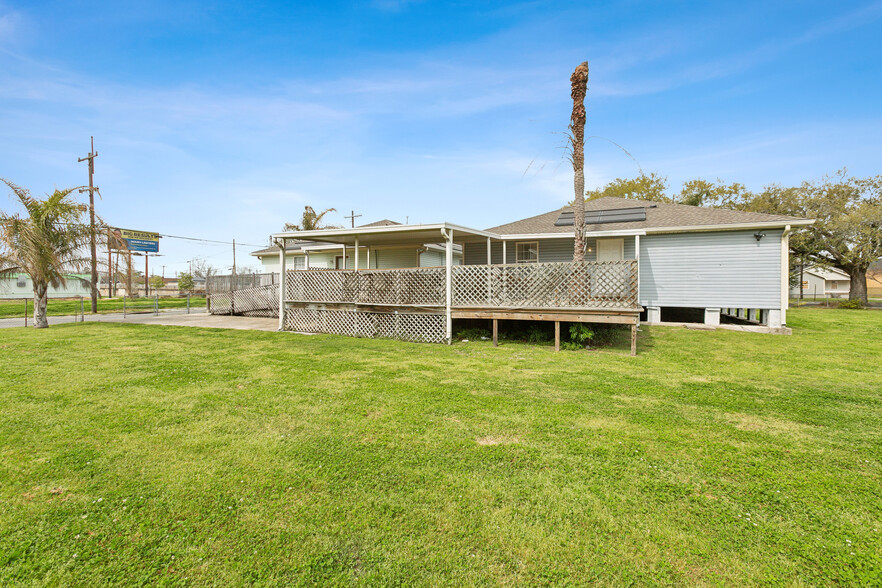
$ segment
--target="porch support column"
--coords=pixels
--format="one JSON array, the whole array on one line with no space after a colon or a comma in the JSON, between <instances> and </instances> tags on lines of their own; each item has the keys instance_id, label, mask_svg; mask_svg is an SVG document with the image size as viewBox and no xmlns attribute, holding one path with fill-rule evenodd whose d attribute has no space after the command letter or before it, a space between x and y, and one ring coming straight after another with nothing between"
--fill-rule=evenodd
<instances>
[{"instance_id":1,"label":"porch support column","mask_svg":"<svg viewBox=\"0 0 882 588\"><path fill-rule=\"evenodd\" d=\"M341 269L345 270L346 268L346 247L344 243L342 246L342 254Z\"/></svg>"},{"instance_id":2,"label":"porch support column","mask_svg":"<svg viewBox=\"0 0 882 588\"><path fill-rule=\"evenodd\" d=\"M355 237L354 264L354 268L357 272L359 268L359 240L357 234Z\"/></svg>"},{"instance_id":3,"label":"porch support column","mask_svg":"<svg viewBox=\"0 0 882 588\"><path fill-rule=\"evenodd\" d=\"M452 274L453 252L453 243L454 233L453 229L446 230L442 229L442 234L446 238L445 249L445 267L446 289L446 335L448 344L452 344L452 315L451 311L452 303Z\"/></svg>"},{"instance_id":4,"label":"porch support column","mask_svg":"<svg viewBox=\"0 0 882 588\"><path fill-rule=\"evenodd\" d=\"M503 257L502 261L503 265L508 263L507 262L506 243L505 239L502 242L502 251Z\"/></svg>"},{"instance_id":5,"label":"porch support column","mask_svg":"<svg viewBox=\"0 0 882 588\"><path fill-rule=\"evenodd\" d=\"M370 264L371 266L370 255L370 248L369 245L366 249L366 267L367 269L371 269Z\"/></svg>"},{"instance_id":6,"label":"porch support column","mask_svg":"<svg viewBox=\"0 0 882 588\"><path fill-rule=\"evenodd\" d=\"M637 275L636 279L637 283L637 305L640 305L640 240L640 235L635 235L635 258L637 262Z\"/></svg>"},{"instance_id":7,"label":"porch support column","mask_svg":"<svg viewBox=\"0 0 882 588\"><path fill-rule=\"evenodd\" d=\"M308 250L304 251L305 257L305 269L310 269L310 255Z\"/></svg>"},{"instance_id":8,"label":"porch support column","mask_svg":"<svg viewBox=\"0 0 882 588\"><path fill-rule=\"evenodd\" d=\"M285 304L286 294L286 261L285 240L284 239L276 242L279 247L280 267L279 298L279 324L278 331L285 331L285 322L286 308Z\"/></svg>"},{"instance_id":9,"label":"porch support column","mask_svg":"<svg viewBox=\"0 0 882 588\"><path fill-rule=\"evenodd\" d=\"M491 259L491 240L488 236L487 241L486 257L487 269L487 305L490 306L492 298L492 269L490 266L492 262Z\"/></svg>"}]
</instances>

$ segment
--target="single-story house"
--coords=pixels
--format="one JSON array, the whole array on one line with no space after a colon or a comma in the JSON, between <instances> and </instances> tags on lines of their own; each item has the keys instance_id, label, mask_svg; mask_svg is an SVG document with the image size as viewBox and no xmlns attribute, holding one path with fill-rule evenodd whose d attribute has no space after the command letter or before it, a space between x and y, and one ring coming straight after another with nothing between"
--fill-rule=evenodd
<instances>
[{"instance_id":1,"label":"single-story house","mask_svg":"<svg viewBox=\"0 0 882 588\"><path fill-rule=\"evenodd\" d=\"M608 197L585 202L585 261L573 263L573 210L569 207L481 230L448 223L405 225L386 222L352 228L276 233L271 238L276 247L255 252L265 269L286 275L285 288L277 288L280 329L439 341L452 338L452 320L466 318L568 322L604 322L631 324L633 351L638 321L659 323L675 309L699 312L707 324L718 325L722 314L754 319L774 331L787 326L789 238L792 228L813 223L812 219ZM462 264L454 262L457 246L461 247Z\"/></svg>"},{"instance_id":2,"label":"single-story house","mask_svg":"<svg viewBox=\"0 0 882 588\"><path fill-rule=\"evenodd\" d=\"M81 297L89 298L91 294L90 289L90 274L84 274L74 273L66 275L66 284L57 288L49 286L47 294L49 298L72 298ZM0 298L33 298L34 294L32 281L27 273L14 273L0 276ZM99 275L99 288L101 283Z\"/></svg>"},{"instance_id":3,"label":"single-story house","mask_svg":"<svg viewBox=\"0 0 882 588\"><path fill-rule=\"evenodd\" d=\"M844 271L834 268L823 268L808 266L802 270L802 283L792 287L790 293L791 298L836 298L847 297L850 292L850 276Z\"/></svg>"}]
</instances>

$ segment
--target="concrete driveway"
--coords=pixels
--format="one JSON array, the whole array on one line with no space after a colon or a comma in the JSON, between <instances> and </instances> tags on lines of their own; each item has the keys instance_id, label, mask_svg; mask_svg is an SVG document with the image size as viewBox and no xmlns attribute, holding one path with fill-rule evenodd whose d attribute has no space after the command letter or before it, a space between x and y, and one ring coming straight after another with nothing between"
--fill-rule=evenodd
<instances>
[{"instance_id":1,"label":"concrete driveway","mask_svg":"<svg viewBox=\"0 0 882 588\"><path fill-rule=\"evenodd\" d=\"M249 330L278 331L278 318L272 318L211 315L203 311L187 313L179 310L161 311L159 315L147 314L127 314L125 317L122 313L114 314L86 315L85 322L109 322L139 324L152 324L172 326L183 326ZM9 319L0 319L0 328L24 327L24 317ZM57 316L48 319L50 325L78 322L80 317L66 316ZM31 329L34 321L29 316L28 325Z\"/></svg>"}]
</instances>

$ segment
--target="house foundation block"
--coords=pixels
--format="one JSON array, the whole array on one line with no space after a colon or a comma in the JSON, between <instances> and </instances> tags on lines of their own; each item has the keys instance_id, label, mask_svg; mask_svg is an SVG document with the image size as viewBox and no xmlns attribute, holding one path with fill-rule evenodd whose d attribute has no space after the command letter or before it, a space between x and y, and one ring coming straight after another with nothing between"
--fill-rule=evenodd
<instances>
[{"instance_id":1,"label":"house foundation block","mask_svg":"<svg viewBox=\"0 0 882 588\"><path fill-rule=\"evenodd\" d=\"M661 311L660 307L647 307L647 323L651 324L660 323L661 321Z\"/></svg>"},{"instance_id":2,"label":"house foundation block","mask_svg":"<svg viewBox=\"0 0 882 588\"><path fill-rule=\"evenodd\" d=\"M721 308L706 308L704 316L704 324L714 326L720 326L720 320Z\"/></svg>"},{"instance_id":3,"label":"house foundation block","mask_svg":"<svg viewBox=\"0 0 882 588\"><path fill-rule=\"evenodd\" d=\"M771 328L779 328L783 326L782 318L782 314L781 310L777 309L771 309L767 311L767 321L766 325Z\"/></svg>"}]
</instances>

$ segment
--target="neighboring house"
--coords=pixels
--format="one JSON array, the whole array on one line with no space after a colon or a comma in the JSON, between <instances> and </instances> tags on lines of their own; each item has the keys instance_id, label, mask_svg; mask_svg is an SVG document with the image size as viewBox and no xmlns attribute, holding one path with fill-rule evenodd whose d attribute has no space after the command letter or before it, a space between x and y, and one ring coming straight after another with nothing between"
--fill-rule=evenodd
<instances>
[{"instance_id":1,"label":"neighboring house","mask_svg":"<svg viewBox=\"0 0 882 588\"><path fill-rule=\"evenodd\" d=\"M390 269L416 267L439 267L444 265L444 245L429 243L403 246L399 245L368 247L363 250L359 259L359 269ZM345 251L342 245L302 240L288 240L286 247L287 254L286 265L287 269L353 269L354 258L352 247ZM278 273L280 264L278 247L275 246L251 252L261 262L261 270L266 273ZM357 229L398 226L404 226L399 223L386 219L357 227ZM461 247L457 246L454 251L454 265L460 264L462 257Z\"/></svg>"},{"instance_id":2,"label":"neighboring house","mask_svg":"<svg viewBox=\"0 0 882 588\"><path fill-rule=\"evenodd\" d=\"M847 273L835 268L821 268L808 266L802 270L802 288L798 285L791 288L790 293L791 298L836 298L847 297L850 292L850 277Z\"/></svg>"},{"instance_id":3,"label":"neighboring house","mask_svg":"<svg viewBox=\"0 0 882 588\"><path fill-rule=\"evenodd\" d=\"M255 252L267 270L286 272L285 289L275 288L274 312L280 315L280 329L435 341L452 340L452 319L492 319L494 326L498 320L541 320L559 322L616 323L631 325L632 353L636 350L636 328L639 321L658 323L684 313L698 314L707 324L718 325L723 314L749 318L775 331L785 326L788 301L789 236L792 228L813 223L811 219L607 197L585 202L586 245L584 262L573 262L573 210L568 207L483 230L447 223L407 225L386 222L348 229L285 232L271 235L276 247ZM253 309L243 295L226 308ZM286 271L291 269L352 269L356 271ZM457 245L462 249L462 264L455 263ZM274 299L263 295L261 305Z\"/></svg>"},{"instance_id":4,"label":"neighboring house","mask_svg":"<svg viewBox=\"0 0 882 588\"><path fill-rule=\"evenodd\" d=\"M868 297L882 298L882 260L879 260L869 266L867 274Z\"/></svg>"},{"instance_id":5,"label":"neighboring house","mask_svg":"<svg viewBox=\"0 0 882 588\"><path fill-rule=\"evenodd\" d=\"M0 298L33 298L34 294L32 281L28 275L23 273L0 276ZM66 279L66 284L58 288L48 287L48 298L59 298L90 297L90 274L67 274Z\"/></svg>"}]
</instances>

